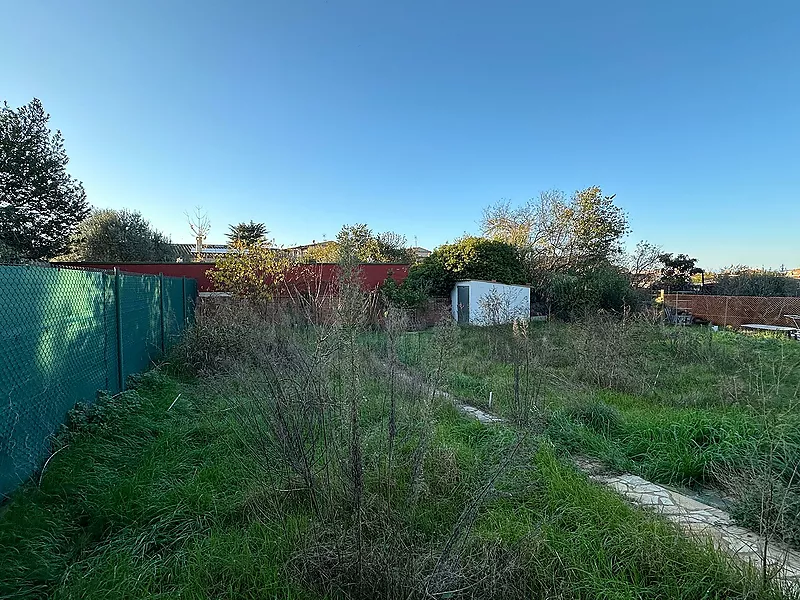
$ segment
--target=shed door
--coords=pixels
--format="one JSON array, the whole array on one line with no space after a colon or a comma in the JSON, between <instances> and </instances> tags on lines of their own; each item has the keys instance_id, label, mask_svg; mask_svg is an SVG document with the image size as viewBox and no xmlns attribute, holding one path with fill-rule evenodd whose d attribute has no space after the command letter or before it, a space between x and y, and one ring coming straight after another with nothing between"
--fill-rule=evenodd
<instances>
[{"instance_id":1,"label":"shed door","mask_svg":"<svg viewBox=\"0 0 800 600\"><path fill-rule=\"evenodd\" d=\"M469 286L465 285L457 285L457 300L458 304L457 309L457 316L458 314L457 322L461 324L469 324Z\"/></svg>"}]
</instances>

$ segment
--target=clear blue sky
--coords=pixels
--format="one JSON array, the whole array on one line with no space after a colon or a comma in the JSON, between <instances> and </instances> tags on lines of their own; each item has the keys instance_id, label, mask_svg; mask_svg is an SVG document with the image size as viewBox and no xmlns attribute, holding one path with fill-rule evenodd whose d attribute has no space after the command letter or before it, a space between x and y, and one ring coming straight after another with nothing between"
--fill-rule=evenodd
<instances>
[{"instance_id":1,"label":"clear blue sky","mask_svg":"<svg viewBox=\"0 0 800 600\"><path fill-rule=\"evenodd\" d=\"M212 220L211 241L223 241L228 224L251 219L265 222L278 243L291 244L333 237L343 223L366 222L375 230L394 230L428 248L476 229L483 207L503 197L521 202L545 189L573 190L595 184L614 194L630 216L632 242L645 238L671 251L691 253L709 268L735 263L800 266L800 3L747 0L533 2L294 0L238 2L175 1L34 0L6 4L0 28L5 55L0 68L0 97L17 106L39 96L65 136L73 174L83 181L94 206L136 208L176 241L192 241L183 212L202 204Z\"/></svg>"}]
</instances>

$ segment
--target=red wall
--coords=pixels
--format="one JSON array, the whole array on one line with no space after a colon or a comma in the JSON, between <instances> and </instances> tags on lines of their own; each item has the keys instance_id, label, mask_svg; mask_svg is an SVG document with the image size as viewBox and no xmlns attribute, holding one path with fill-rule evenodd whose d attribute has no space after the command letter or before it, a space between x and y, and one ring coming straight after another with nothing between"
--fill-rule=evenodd
<instances>
[{"instance_id":1,"label":"red wall","mask_svg":"<svg viewBox=\"0 0 800 600\"><path fill-rule=\"evenodd\" d=\"M173 263L51 263L57 267L78 268L96 270L112 270L116 268L122 272L195 278L198 283L198 292L214 291L213 285L205 272L214 268L214 263ZM286 275L286 282L302 288L319 284L326 290L338 277L339 267L335 264L315 264L293 266ZM361 264L360 268L363 288L368 291L377 288L390 274L399 284L408 276L408 265L372 264Z\"/></svg>"}]
</instances>

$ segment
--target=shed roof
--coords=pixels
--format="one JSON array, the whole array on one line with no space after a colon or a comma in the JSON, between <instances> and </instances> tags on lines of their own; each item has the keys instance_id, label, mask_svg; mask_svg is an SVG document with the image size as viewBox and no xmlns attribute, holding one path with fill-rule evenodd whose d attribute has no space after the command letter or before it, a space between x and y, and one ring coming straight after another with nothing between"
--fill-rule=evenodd
<instances>
[{"instance_id":1,"label":"shed roof","mask_svg":"<svg viewBox=\"0 0 800 600\"><path fill-rule=\"evenodd\" d=\"M463 283L477 282L484 283L509 286L516 287L521 287L530 288L533 286L526 284L508 284L497 281L471 279L469 280L460 280L456 281L456 284Z\"/></svg>"}]
</instances>

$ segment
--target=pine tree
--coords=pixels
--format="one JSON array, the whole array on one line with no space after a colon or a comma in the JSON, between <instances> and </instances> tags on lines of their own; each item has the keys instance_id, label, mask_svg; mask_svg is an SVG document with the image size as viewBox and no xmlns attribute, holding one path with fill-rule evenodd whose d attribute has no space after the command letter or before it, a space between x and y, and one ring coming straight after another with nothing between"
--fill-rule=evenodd
<instances>
[{"instance_id":1,"label":"pine tree","mask_svg":"<svg viewBox=\"0 0 800 600\"><path fill-rule=\"evenodd\" d=\"M49 115L45 112L41 101L34 98L30 103L14 111L6 102L0 109L0 245L6 254L29 260L48 259L63 253L67 249L70 237L89 211L84 186L66 171L68 160L61 131L52 133L48 127Z\"/></svg>"},{"instance_id":2,"label":"pine tree","mask_svg":"<svg viewBox=\"0 0 800 600\"><path fill-rule=\"evenodd\" d=\"M268 231L263 223L256 223L251 220L249 223L241 223L229 226L229 233L227 235L231 244L237 243L249 246L261 245L265 242Z\"/></svg>"}]
</instances>

